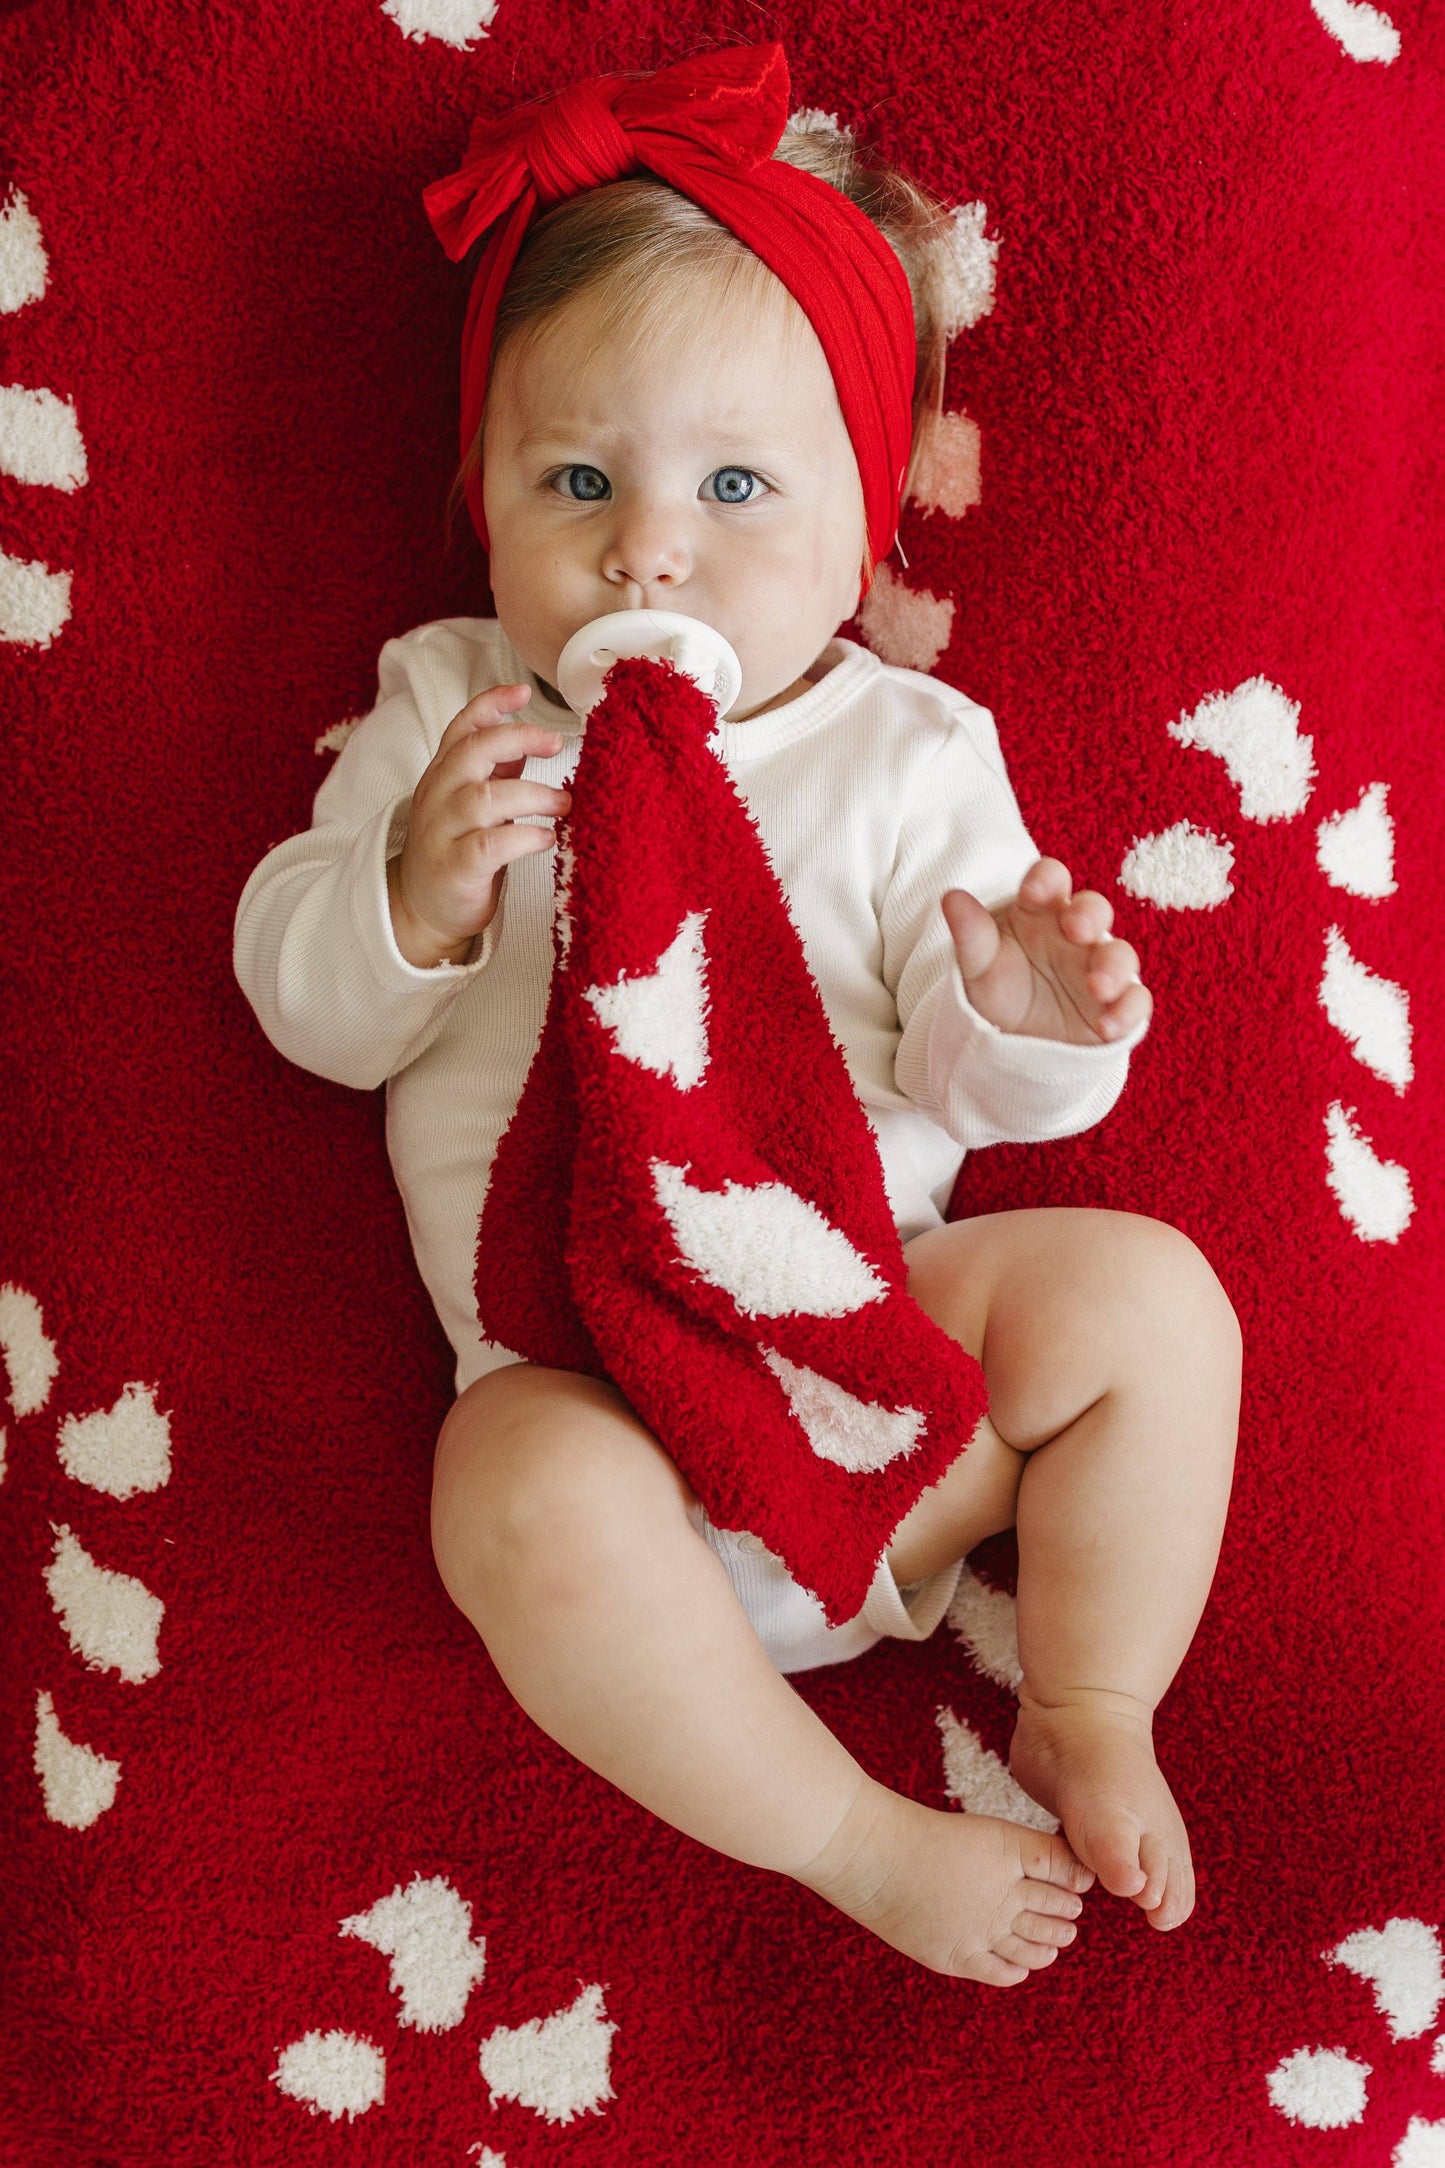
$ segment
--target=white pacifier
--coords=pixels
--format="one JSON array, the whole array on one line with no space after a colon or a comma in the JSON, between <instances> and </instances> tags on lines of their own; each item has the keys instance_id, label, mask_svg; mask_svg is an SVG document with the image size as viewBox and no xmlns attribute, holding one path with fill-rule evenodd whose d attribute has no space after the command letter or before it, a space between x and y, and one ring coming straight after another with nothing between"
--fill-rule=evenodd
<instances>
[{"instance_id":1,"label":"white pacifier","mask_svg":"<svg viewBox=\"0 0 1445 2168\"><path fill-rule=\"evenodd\" d=\"M669 662L699 685L723 717L736 700L742 686L742 666L731 644L712 627L681 612L640 608L603 615L579 629L564 646L556 667L556 683L568 706L585 716L603 696L606 673L618 659L646 656Z\"/></svg>"}]
</instances>

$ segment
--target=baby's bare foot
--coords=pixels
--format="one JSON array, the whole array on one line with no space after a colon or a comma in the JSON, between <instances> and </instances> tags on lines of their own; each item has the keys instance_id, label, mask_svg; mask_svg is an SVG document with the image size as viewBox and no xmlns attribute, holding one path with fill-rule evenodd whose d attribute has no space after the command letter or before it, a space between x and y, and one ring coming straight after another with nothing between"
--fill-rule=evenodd
<instances>
[{"instance_id":1,"label":"baby's bare foot","mask_svg":"<svg viewBox=\"0 0 1445 2168\"><path fill-rule=\"evenodd\" d=\"M1059 1818L1072 1848L1111 1893L1136 1901L1154 1927L1165 1931L1181 1924L1194 1909L1195 1885L1189 1841L1179 1809L1154 1757L1149 1705L1122 1694L1079 1689L1045 1705L1024 1689L1010 1752L1010 1772L1029 1795Z\"/></svg>"},{"instance_id":2,"label":"baby's bare foot","mask_svg":"<svg viewBox=\"0 0 1445 2168\"><path fill-rule=\"evenodd\" d=\"M1073 1921L1082 1909L1079 1894L1095 1880L1062 1839L993 1817L935 1811L867 1779L832 1840L795 1878L904 1954L945 1975L1010 1986L1052 1962L1077 1935Z\"/></svg>"}]
</instances>

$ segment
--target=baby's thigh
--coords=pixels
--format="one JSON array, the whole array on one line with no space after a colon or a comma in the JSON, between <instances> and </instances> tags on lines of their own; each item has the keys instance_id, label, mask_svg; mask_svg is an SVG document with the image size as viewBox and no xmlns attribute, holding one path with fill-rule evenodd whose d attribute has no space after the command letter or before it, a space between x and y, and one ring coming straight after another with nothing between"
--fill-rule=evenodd
<instances>
[{"instance_id":1,"label":"baby's thigh","mask_svg":"<svg viewBox=\"0 0 1445 2168\"><path fill-rule=\"evenodd\" d=\"M1100 1208L1032 1208L977 1216L926 1231L905 1246L910 1292L924 1310L982 1360L989 1390L991 1416L1003 1438L1020 1451L1030 1451L1066 1427L1139 1364L1167 1361L1171 1341L1211 1332L1224 1342L1238 1337L1233 1312L1206 1258L1178 1228L1143 1215Z\"/></svg>"},{"instance_id":2,"label":"baby's thigh","mask_svg":"<svg viewBox=\"0 0 1445 2168\"><path fill-rule=\"evenodd\" d=\"M678 1467L612 1383L570 1371L517 1362L483 1374L457 1397L442 1424L434 1454L431 1517L433 1551L448 1590L474 1572L481 1554L497 1546L515 1557L532 1539L554 1548L572 1527L587 1533L605 1515L674 1510L681 1518L697 1500Z\"/></svg>"}]
</instances>

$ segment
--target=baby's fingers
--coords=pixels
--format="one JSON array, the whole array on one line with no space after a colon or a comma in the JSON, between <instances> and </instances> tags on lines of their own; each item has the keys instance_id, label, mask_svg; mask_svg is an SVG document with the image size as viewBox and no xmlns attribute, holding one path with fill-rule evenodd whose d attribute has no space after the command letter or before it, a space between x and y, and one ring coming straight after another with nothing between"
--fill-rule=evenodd
<instances>
[{"instance_id":1,"label":"baby's fingers","mask_svg":"<svg viewBox=\"0 0 1445 2168\"><path fill-rule=\"evenodd\" d=\"M1153 1000L1147 989L1140 982L1129 986L1120 998L1103 1009L1094 1027L1106 1039L1122 1038L1139 1023L1147 1020L1152 1016Z\"/></svg>"},{"instance_id":2,"label":"baby's fingers","mask_svg":"<svg viewBox=\"0 0 1445 2168\"><path fill-rule=\"evenodd\" d=\"M1121 940L1097 942L1089 958L1085 980L1091 992L1103 1001L1110 1001L1139 977L1139 957L1130 944Z\"/></svg>"},{"instance_id":3,"label":"baby's fingers","mask_svg":"<svg viewBox=\"0 0 1445 2168\"><path fill-rule=\"evenodd\" d=\"M438 819L442 832L454 837L476 831L501 829L516 822L520 816L536 814L555 820L570 810L573 795L568 789L514 776L503 777L495 773L479 781L461 781L446 799Z\"/></svg>"},{"instance_id":4,"label":"baby's fingers","mask_svg":"<svg viewBox=\"0 0 1445 2168\"><path fill-rule=\"evenodd\" d=\"M490 688L470 699L448 723L437 745L433 761L436 765L459 748L477 744L479 733L489 759L534 755L546 757L560 748L560 734L549 726L527 720L521 713L531 695L531 687L521 682Z\"/></svg>"},{"instance_id":5,"label":"baby's fingers","mask_svg":"<svg viewBox=\"0 0 1445 2168\"><path fill-rule=\"evenodd\" d=\"M1067 867L1056 858L1042 857L1031 867L1020 885L1017 900L1032 909L1069 902L1071 894L1071 876Z\"/></svg>"},{"instance_id":6,"label":"baby's fingers","mask_svg":"<svg viewBox=\"0 0 1445 2168\"><path fill-rule=\"evenodd\" d=\"M1060 915L1060 925L1069 938L1082 945L1100 941L1108 934L1113 922L1113 907L1109 900L1097 891L1085 890L1073 895Z\"/></svg>"},{"instance_id":7,"label":"baby's fingers","mask_svg":"<svg viewBox=\"0 0 1445 2168\"><path fill-rule=\"evenodd\" d=\"M1140 980L1138 955L1130 943L1118 939L1098 941L1090 951L1084 976L1085 989L1101 1006L1093 1021L1095 1030L1106 1040L1124 1036L1152 1013L1152 998Z\"/></svg>"},{"instance_id":8,"label":"baby's fingers","mask_svg":"<svg viewBox=\"0 0 1445 2168\"><path fill-rule=\"evenodd\" d=\"M941 899L941 906L952 937L961 975L966 983L979 977L993 965L1000 948L999 929L992 915L968 890L954 889L946 892Z\"/></svg>"}]
</instances>

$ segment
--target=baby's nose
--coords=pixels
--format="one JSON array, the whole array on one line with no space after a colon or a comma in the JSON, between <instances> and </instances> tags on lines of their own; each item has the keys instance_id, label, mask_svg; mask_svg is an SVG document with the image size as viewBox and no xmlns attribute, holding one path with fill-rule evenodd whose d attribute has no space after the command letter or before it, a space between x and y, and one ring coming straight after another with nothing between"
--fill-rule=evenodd
<instances>
[{"instance_id":1,"label":"baby's nose","mask_svg":"<svg viewBox=\"0 0 1445 2168\"><path fill-rule=\"evenodd\" d=\"M688 575L692 564L689 546L670 521L656 516L627 522L614 537L606 552L603 569L609 580L627 593L620 607L647 607L652 597L648 591L672 592Z\"/></svg>"}]
</instances>

